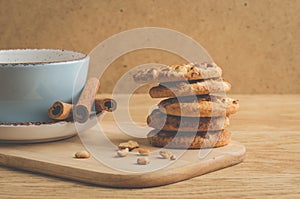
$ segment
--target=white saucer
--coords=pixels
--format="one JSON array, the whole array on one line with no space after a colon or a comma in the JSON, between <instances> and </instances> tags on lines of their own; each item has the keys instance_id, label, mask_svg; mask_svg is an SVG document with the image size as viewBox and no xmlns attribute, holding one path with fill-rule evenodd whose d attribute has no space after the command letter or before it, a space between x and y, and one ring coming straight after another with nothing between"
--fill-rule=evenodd
<instances>
[{"instance_id":1,"label":"white saucer","mask_svg":"<svg viewBox=\"0 0 300 199\"><path fill-rule=\"evenodd\" d=\"M56 122L58 123L42 124L38 124L40 125L34 124L26 125L22 124L18 125L0 125L0 142L3 143L30 143L50 141L58 140L71 137L77 134L77 131L76 131L74 122Z\"/></svg>"},{"instance_id":2,"label":"white saucer","mask_svg":"<svg viewBox=\"0 0 300 199\"><path fill-rule=\"evenodd\" d=\"M0 124L0 143L33 143L53 141L69 138L73 136L77 135L78 130L74 122L61 121L61 122L38 124L31 123L29 124ZM84 125L85 130L90 128L94 126L96 121L102 118L106 114L102 113L97 115L97 117L93 117L94 119L89 120Z\"/></svg>"}]
</instances>

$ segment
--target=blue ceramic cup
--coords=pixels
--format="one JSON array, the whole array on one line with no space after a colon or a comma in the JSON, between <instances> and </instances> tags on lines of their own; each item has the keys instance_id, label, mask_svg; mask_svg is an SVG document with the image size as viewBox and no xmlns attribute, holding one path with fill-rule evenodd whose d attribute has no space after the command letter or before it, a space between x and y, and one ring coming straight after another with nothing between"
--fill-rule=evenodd
<instances>
[{"instance_id":1,"label":"blue ceramic cup","mask_svg":"<svg viewBox=\"0 0 300 199\"><path fill-rule=\"evenodd\" d=\"M51 121L47 113L48 110L55 101L61 101L70 103L78 98L85 84L87 76L89 61L89 57L84 54L76 52L63 50L43 49L21 49L19 50L0 50L0 122L40 122Z\"/></svg>"}]
</instances>

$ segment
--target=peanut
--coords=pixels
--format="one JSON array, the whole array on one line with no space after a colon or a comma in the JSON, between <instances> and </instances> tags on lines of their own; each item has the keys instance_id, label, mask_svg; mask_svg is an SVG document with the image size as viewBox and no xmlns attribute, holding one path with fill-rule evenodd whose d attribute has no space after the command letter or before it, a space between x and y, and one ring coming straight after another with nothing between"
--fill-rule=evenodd
<instances>
[{"instance_id":1,"label":"peanut","mask_svg":"<svg viewBox=\"0 0 300 199\"><path fill-rule=\"evenodd\" d=\"M150 163L150 160L146 157L139 157L137 160L137 164L142 165L146 165Z\"/></svg>"},{"instance_id":2,"label":"peanut","mask_svg":"<svg viewBox=\"0 0 300 199\"><path fill-rule=\"evenodd\" d=\"M177 158L173 153L170 157L170 160L176 160Z\"/></svg>"},{"instance_id":3,"label":"peanut","mask_svg":"<svg viewBox=\"0 0 300 199\"><path fill-rule=\"evenodd\" d=\"M124 157L128 155L129 151L129 149L127 148L123 149L121 149L117 151L117 155L120 157Z\"/></svg>"},{"instance_id":4,"label":"peanut","mask_svg":"<svg viewBox=\"0 0 300 199\"><path fill-rule=\"evenodd\" d=\"M170 151L165 150L161 150L159 153L163 159L169 159L172 154Z\"/></svg>"},{"instance_id":5,"label":"peanut","mask_svg":"<svg viewBox=\"0 0 300 199\"><path fill-rule=\"evenodd\" d=\"M128 148L129 150L130 151L134 149L139 147L139 144L135 141L130 140L127 142L121 143L118 145L119 149L123 149Z\"/></svg>"},{"instance_id":6,"label":"peanut","mask_svg":"<svg viewBox=\"0 0 300 199\"><path fill-rule=\"evenodd\" d=\"M150 150L142 148L138 149L138 151L139 155L143 156L147 156L150 155Z\"/></svg>"},{"instance_id":7,"label":"peanut","mask_svg":"<svg viewBox=\"0 0 300 199\"><path fill-rule=\"evenodd\" d=\"M76 158L89 158L90 157L90 153L84 150L82 151L78 151L75 155Z\"/></svg>"}]
</instances>

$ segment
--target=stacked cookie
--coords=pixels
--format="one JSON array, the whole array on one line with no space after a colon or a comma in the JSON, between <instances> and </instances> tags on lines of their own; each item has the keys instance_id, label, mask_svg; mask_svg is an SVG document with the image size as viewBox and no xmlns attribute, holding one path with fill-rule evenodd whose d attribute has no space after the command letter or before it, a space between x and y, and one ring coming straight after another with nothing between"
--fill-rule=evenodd
<instances>
[{"instance_id":1,"label":"stacked cookie","mask_svg":"<svg viewBox=\"0 0 300 199\"><path fill-rule=\"evenodd\" d=\"M141 83L159 83L159 85L151 88L149 93L152 98L167 98L159 102L158 109L153 110L147 119L147 125L154 128L148 135L148 139L153 146L175 148L190 148L194 149L214 147L218 147L226 145L230 142L231 135L227 128L229 125L229 115L237 112L239 105L238 101L224 95L231 89L231 85L222 79L222 69L213 63L211 64L207 63L197 64L190 63L190 64L166 66L164 67L153 67L138 71L134 76L135 81Z\"/></svg>"}]
</instances>

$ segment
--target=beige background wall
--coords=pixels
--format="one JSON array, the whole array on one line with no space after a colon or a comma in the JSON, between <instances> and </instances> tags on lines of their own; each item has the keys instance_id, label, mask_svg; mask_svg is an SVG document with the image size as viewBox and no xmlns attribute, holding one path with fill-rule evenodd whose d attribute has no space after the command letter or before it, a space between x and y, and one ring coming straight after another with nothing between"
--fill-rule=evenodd
<instances>
[{"instance_id":1,"label":"beige background wall","mask_svg":"<svg viewBox=\"0 0 300 199\"><path fill-rule=\"evenodd\" d=\"M102 0L18 0L0 0L0 49L17 48L54 48L74 50L88 53L99 43L114 34L133 28L149 26L165 27L179 31L193 38L205 47L213 58L224 70L224 78L233 84L232 93L300 93L300 36L300 0L191 0L187 1L179 0L141 1L119 0L114 1ZM158 62L168 64L183 62L181 59L171 54L154 50L146 50L133 52L121 57L112 64L102 81L101 91L106 92L111 91L115 82L122 73L138 64L150 62Z\"/></svg>"}]
</instances>

